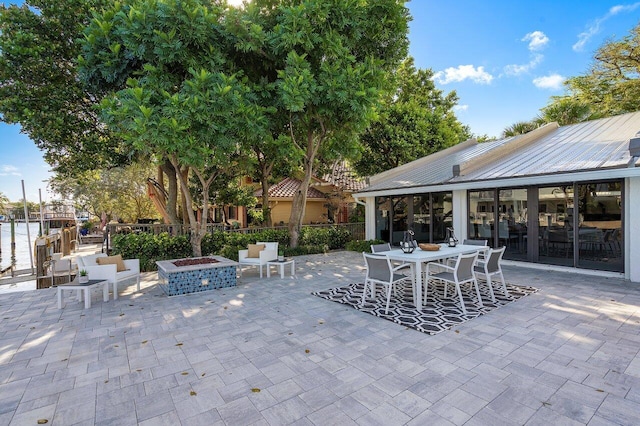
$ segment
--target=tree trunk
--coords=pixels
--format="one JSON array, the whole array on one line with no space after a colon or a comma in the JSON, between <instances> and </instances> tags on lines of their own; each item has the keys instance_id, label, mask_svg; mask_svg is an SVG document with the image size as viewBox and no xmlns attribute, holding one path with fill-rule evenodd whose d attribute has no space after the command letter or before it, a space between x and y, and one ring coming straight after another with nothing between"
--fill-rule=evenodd
<instances>
[{"instance_id":1,"label":"tree trunk","mask_svg":"<svg viewBox=\"0 0 640 426\"><path fill-rule=\"evenodd\" d=\"M314 173L314 163L319 149L326 135L326 131L321 121L320 123L322 130L319 135L315 135L312 129L307 130L307 137L304 161L304 178L297 193L293 196L291 213L288 227L291 247L298 247L301 228L305 213L307 196L307 192ZM289 128L293 129L291 123Z\"/></svg>"},{"instance_id":2,"label":"tree trunk","mask_svg":"<svg viewBox=\"0 0 640 426\"><path fill-rule=\"evenodd\" d=\"M307 196L307 192L311 181L312 174L312 170L305 171L305 176L301 184L299 189L293 198L290 218L288 226L291 247L298 247L301 227L305 213Z\"/></svg>"},{"instance_id":3,"label":"tree trunk","mask_svg":"<svg viewBox=\"0 0 640 426\"><path fill-rule=\"evenodd\" d=\"M161 166L162 170L167 177L168 181L168 193L166 209L169 217L172 224L179 224L179 218L177 212L178 186L176 171L171 162L166 158L164 162Z\"/></svg>"},{"instance_id":4,"label":"tree trunk","mask_svg":"<svg viewBox=\"0 0 640 426\"><path fill-rule=\"evenodd\" d=\"M262 193L262 204L263 218L265 222L265 226L269 228L273 226L272 221L271 214L271 210L269 206L269 196L268 191L269 187L267 179L263 174L261 181Z\"/></svg>"},{"instance_id":5,"label":"tree trunk","mask_svg":"<svg viewBox=\"0 0 640 426\"><path fill-rule=\"evenodd\" d=\"M181 179L184 179L185 182L187 182L186 189L181 188L182 194L181 200L182 216L184 225L189 225L189 211L191 208L190 204L187 203L187 198L191 199L190 198L190 194L188 188L188 180L189 168L185 168L185 170L181 172L180 171L176 172L181 174L176 176L181 176Z\"/></svg>"},{"instance_id":6,"label":"tree trunk","mask_svg":"<svg viewBox=\"0 0 640 426\"><path fill-rule=\"evenodd\" d=\"M203 235L201 226L197 219L195 212L193 209L193 202L188 187L188 170L181 170L177 161L178 160L172 159L172 164L178 173L176 174L179 178L179 181L182 194L183 204L185 204L186 214L190 232L190 241L192 248L192 253L194 257L201 257L202 253L201 248L201 243Z\"/></svg>"}]
</instances>

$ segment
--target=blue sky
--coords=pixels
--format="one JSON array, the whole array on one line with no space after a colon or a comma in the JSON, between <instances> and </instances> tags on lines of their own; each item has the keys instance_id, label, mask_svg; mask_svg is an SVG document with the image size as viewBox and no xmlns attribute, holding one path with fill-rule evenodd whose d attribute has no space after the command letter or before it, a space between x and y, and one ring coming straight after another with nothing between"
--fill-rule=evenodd
<instances>
[{"instance_id":1,"label":"blue sky","mask_svg":"<svg viewBox=\"0 0 640 426\"><path fill-rule=\"evenodd\" d=\"M436 74L436 86L446 93L455 90L460 98L456 114L463 123L469 125L473 134L499 137L504 128L516 122L531 120L547 104L551 96L563 94L562 81L567 78L585 73L591 63L594 51L607 39L621 39L640 21L640 2L627 2L600 0L541 1L413 0L407 4L414 19L410 24L410 52L418 68L432 68ZM27 199L37 201L40 187L46 200L53 196L46 191L46 181L51 175L39 149L26 136L19 133L19 127L0 123L0 191L14 201L22 198L20 179L24 179Z\"/></svg>"}]
</instances>

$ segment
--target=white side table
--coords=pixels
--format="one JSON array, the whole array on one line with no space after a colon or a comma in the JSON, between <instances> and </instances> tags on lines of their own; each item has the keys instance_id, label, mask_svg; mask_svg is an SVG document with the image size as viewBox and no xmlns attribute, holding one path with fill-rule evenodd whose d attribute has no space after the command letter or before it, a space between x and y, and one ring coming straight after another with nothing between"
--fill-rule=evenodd
<instances>
[{"instance_id":1,"label":"white side table","mask_svg":"<svg viewBox=\"0 0 640 426\"><path fill-rule=\"evenodd\" d=\"M89 309L91 306L91 289L95 287L102 286L103 288L103 301L108 302L108 281L104 280L90 280L85 283L79 283L77 277L75 280L69 283L61 284L57 286L57 299L58 309L62 309L62 290L77 290L77 295L78 301L82 301L83 291L84 293L84 299L85 309Z\"/></svg>"},{"instance_id":2,"label":"white side table","mask_svg":"<svg viewBox=\"0 0 640 426\"><path fill-rule=\"evenodd\" d=\"M271 266L276 266L280 274L281 278L284 278L285 265L291 265L291 276L294 276L295 270L295 259L287 259L282 261L275 260L267 262L267 277L270 277Z\"/></svg>"}]
</instances>

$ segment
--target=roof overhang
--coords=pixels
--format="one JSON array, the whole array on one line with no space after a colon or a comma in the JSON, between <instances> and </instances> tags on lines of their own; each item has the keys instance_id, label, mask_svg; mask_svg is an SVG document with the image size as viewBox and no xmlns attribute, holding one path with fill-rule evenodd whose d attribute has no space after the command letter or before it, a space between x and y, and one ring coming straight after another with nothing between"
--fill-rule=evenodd
<instances>
[{"instance_id":1,"label":"roof overhang","mask_svg":"<svg viewBox=\"0 0 640 426\"><path fill-rule=\"evenodd\" d=\"M519 177L492 179L487 179L479 181L449 182L440 184L398 188L366 192L366 191L353 194L354 198L359 199L371 197L382 196L404 195L408 194L462 190L488 189L499 187L517 187L552 184L566 182L578 182L596 180L618 179L630 177L640 177L640 168L625 168L600 169L598 170L550 174Z\"/></svg>"}]
</instances>

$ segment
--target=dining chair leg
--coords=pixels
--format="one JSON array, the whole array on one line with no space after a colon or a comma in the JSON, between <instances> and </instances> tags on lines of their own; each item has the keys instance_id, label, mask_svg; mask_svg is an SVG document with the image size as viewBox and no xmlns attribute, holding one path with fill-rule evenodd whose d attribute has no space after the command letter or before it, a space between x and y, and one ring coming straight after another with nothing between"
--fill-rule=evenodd
<instances>
[{"instance_id":1,"label":"dining chair leg","mask_svg":"<svg viewBox=\"0 0 640 426\"><path fill-rule=\"evenodd\" d=\"M366 279L365 281L362 296L360 304L360 306L364 306L366 295L368 282Z\"/></svg>"},{"instance_id":2,"label":"dining chair leg","mask_svg":"<svg viewBox=\"0 0 640 426\"><path fill-rule=\"evenodd\" d=\"M478 302L480 306L484 306L482 300L479 289L479 286L476 278L471 281L472 286L475 286L476 293L478 300Z\"/></svg>"},{"instance_id":3,"label":"dining chair leg","mask_svg":"<svg viewBox=\"0 0 640 426\"><path fill-rule=\"evenodd\" d=\"M493 289L493 281L491 277L492 276L485 276L486 280L489 290L492 302L492 303L496 303L495 295Z\"/></svg>"},{"instance_id":4,"label":"dining chair leg","mask_svg":"<svg viewBox=\"0 0 640 426\"><path fill-rule=\"evenodd\" d=\"M387 287L386 292L386 303L385 314L389 313L388 312L390 301L391 293L393 284L389 284Z\"/></svg>"},{"instance_id":5,"label":"dining chair leg","mask_svg":"<svg viewBox=\"0 0 640 426\"><path fill-rule=\"evenodd\" d=\"M501 273L499 273L502 286L503 291L505 296L509 297L509 294L507 290L505 280L502 271L499 272Z\"/></svg>"},{"instance_id":6,"label":"dining chair leg","mask_svg":"<svg viewBox=\"0 0 640 426\"><path fill-rule=\"evenodd\" d=\"M462 310L463 314L467 314L467 311L464 302L462 294L460 287L458 283L456 283L455 286L456 286L456 290L458 294Z\"/></svg>"}]
</instances>

